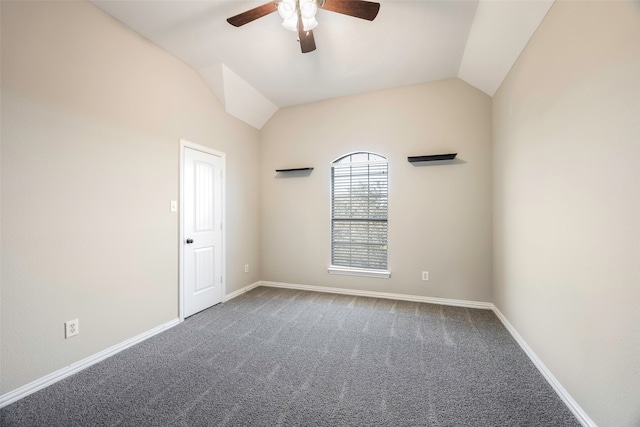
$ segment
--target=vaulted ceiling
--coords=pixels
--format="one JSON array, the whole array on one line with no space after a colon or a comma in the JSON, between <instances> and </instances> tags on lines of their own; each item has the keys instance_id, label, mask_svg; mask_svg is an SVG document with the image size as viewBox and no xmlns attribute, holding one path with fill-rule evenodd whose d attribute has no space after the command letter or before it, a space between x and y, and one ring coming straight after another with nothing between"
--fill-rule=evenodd
<instances>
[{"instance_id":1,"label":"vaulted ceiling","mask_svg":"<svg viewBox=\"0 0 640 427\"><path fill-rule=\"evenodd\" d=\"M380 0L380 12L374 21L368 21L320 9L316 15L319 25L313 30L317 50L302 55L295 33L282 27L282 20L276 12L238 28L231 26L225 19L265 3L264 1L212 0L190 1L90 0L97 6L127 26L180 59L198 71L229 113L260 129L278 108L348 95L425 82L457 77L492 96L552 5L553 0Z\"/></svg>"}]
</instances>

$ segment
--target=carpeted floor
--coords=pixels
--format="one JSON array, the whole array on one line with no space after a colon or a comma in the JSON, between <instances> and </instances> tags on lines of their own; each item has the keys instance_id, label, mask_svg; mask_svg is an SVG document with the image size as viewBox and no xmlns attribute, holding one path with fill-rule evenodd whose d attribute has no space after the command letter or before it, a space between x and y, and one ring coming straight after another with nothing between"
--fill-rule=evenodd
<instances>
[{"instance_id":1,"label":"carpeted floor","mask_svg":"<svg viewBox=\"0 0 640 427\"><path fill-rule=\"evenodd\" d=\"M299 426L576 426L580 425L491 311L409 302L259 287L237 298L204 311L169 330L0 410L0 426Z\"/></svg>"}]
</instances>

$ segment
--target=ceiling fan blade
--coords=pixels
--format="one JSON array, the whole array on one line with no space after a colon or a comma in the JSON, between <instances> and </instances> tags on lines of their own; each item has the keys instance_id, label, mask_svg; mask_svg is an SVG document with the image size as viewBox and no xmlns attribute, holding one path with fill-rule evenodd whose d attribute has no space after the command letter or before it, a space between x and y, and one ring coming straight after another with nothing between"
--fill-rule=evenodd
<instances>
[{"instance_id":1,"label":"ceiling fan blade","mask_svg":"<svg viewBox=\"0 0 640 427\"><path fill-rule=\"evenodd\" d=\"M324 4L319 4L320 7L326 10L351 16L371 21L373 21L379 12L380 7L379 3L361 0L324 0Z\"/></svg>"},{"instance_id":2,"label":"ceiling fan blade","mask_svg":"<svg viewBox=\"0 0 640 427\"><path fill-rule=\"evenodd\" d=\"M305 31L303 28L303 22L300 13L298 13L298 36L301 48L302 53L308 53L316 50L315 40L313 34L312 30Z\"/></svg>"},{"instance_id":3,"label":"ceiling fan blade","mask_svg":"<svg viewBox=\"0 0 640 427\"><path fill-rule=\"evenodd\" d=\"M236 27L239 27L271 13L277 10L275 2L272 1L229 18L227 20L230 24Z\"/></svg>"},{"instance_id":4,"label":"ceiling fan blade","mask_svg":"<svg viewBox=\"0 0 640 427\"><path fill-rule=\"evenodd\" d=\"M299 35L301 48L302 53L308 53L316 50L315 42L312 30L310 30L305 32L301 35Z\"/></svg>"}]
</instances>

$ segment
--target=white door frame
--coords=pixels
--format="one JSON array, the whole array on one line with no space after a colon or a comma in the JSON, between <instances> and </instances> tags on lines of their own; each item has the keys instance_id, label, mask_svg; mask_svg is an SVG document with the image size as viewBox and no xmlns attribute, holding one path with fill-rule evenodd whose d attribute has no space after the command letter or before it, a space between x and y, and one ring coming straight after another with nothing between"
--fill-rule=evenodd
<instances>
[{"instance_id":1,"label":"white door frame","mask_svg":"<svg viewBox=\"0 0 640 427\"><path fill-rule=\"evenodd\" d=\"M210 154L221 158L221 168L222 176L221 180L222 192L221 197L223 206L222 207L222 266L221 270L222 278L222 301L225 302L226 292L226 153L215 150L192 142L184 139L180 139L180 172L179 195L179 277L179 320L184 322L184 291L185 287L184 280L184 244L185 240L184 225L184 159L185 149L188 148Z\"/></svg>"}]
</instances>

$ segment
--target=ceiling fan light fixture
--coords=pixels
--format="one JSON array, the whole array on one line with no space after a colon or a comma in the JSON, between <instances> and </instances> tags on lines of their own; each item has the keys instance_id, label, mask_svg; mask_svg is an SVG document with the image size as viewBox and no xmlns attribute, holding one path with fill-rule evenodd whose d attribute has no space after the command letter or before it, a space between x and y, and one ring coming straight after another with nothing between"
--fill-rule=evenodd
<instances>
[{"instance_id":1,"label":"ceiling fan light fixture","mask_svg":"<svg viewBox=\"0 0 640 427\"><path fill-rule=\"evenodd\" d=\"M283 0L278 3L277 7L279 15L283 18L282 26L289 30L296 32L298 23L296 6L296 0Z\"/></svg>"},{"instance_id":2,"label":"ceiling fan light fixture","mask_svg":"<svg viewBox=\"0 0 640 427\"><path fill-rule=\"evenodd\" d=\"M303 17L302 19L303 23L303 30L305 31L309 31L314 29L318 24L317 20L313 17L309 19Z\"/></svg>"},{"instance_id":3,"label":"ceiling fan light fixture","mask_svg":"<svg viewBox=\"0 0 640 427\"><path fill-rule=\"evenodd\" d=\"M305 19L314 19L315 21L315 16L318 8L314 0L300 0L300 12L304 20Z\"/></svg>"},{"instance_id":4,"label":"ceiling fan light fixture","mask_svg":"<svg viewBox=\"0 0 640 427\"><path fill-rule=\"evenodd\" d=\"M296 18L296 7L295 0L281 0L277 5L278 12L285 21L292 18Z\"/></svg>"},{"instance_id":5,"label":"ceiling fan light fixture","mask_svg":"<svg viewBox=\"0 0 640 427\"><path fill-rule=\"evenodd\" d=\"M277 11L283 20L282 26L297 33L302 53L313 52L316 48L314 37L312 30L319 24L315 17L319 7L328 11L363 19L373 21L377 15L380 8L380 3L367 0L275 0L228 18L227 22L235 27L239 27Z\"/></svg>"},{"instance_id":6,"label":"ceiling fan light fixture","mask_svg":"<svg viewBox=\"0 0 640 427\"><path fill-rule=\"evenodd\" d=\"M298 31L298 7L303 24L303 31L309 31L315 28L318 24L315 15L317 11L317 3L313 0L281 0L277 5L278 13L283 19L282 25L287 29L296 32Z\"/></svg>"},{"instance_id":7,"label":"ceiling fan light fixture","mask_svg":"<svg viewBox=\"0 0 640 427\"><path fill-rule=\"evenodd\" d=\"M295 15L292 17L284 20L282 24L283 27L289 30L296 32L297 30L298 21L296 16Z\"/></svg>"},{"instance_id":8,"label":"ceiling fan light fixture","mask_svg":"<svg viewBox=\"0 0 640 427\"><path fill-rule=\"evenodd\" d=\"M302 18L304 31L309 31L315 28L319 24L315 18L318 8L315 0L299 0L299 4L300 12Z\"/></svg>"}]
</instances>

